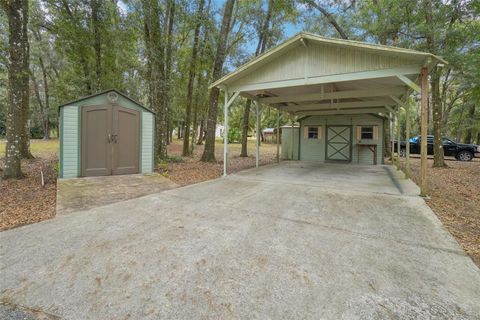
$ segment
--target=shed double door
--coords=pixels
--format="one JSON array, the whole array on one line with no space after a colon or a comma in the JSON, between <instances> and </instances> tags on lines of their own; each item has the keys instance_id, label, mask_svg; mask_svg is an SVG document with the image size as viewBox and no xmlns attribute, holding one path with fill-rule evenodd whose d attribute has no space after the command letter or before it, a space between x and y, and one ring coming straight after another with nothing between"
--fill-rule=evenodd
<instances>
[{"instance_id":1,"label":"shed double door","mask_svg":"<svg viewBox=\"0 0 480 320\"><path fill-rule=\"evenodd\" d=\"M139 147L140 125L140 116L138 111L114 105L102 105L100 106L87 106L82 108L82 113L81 170L82 176L95 176L114 175L139 173Z\"/></svg>"}]
</instances>

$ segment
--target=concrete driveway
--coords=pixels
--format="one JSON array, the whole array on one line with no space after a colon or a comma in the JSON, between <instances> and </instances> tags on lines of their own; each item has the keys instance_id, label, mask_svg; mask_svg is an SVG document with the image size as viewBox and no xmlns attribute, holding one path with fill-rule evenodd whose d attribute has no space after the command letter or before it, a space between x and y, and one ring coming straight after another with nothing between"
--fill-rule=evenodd
<instances>
[{"instance_id":1,"label":"concrete driveway","mask_svg":"<svg viewBox=\"0 0 480 320\"><path fill-rule=\"evenodd\" d=\"M0 266L1 278L0 289L2 302L10 304L4 313L13 306L70 319L411 319L480 319L480 271L466 255L421 199L414 195L418 190L411 182L398 180L395 171L385 166L361 166L296 162L285 162L280 165L268 166L219 179L68 215L1 233Z\"/></svg>"}]
</instances>

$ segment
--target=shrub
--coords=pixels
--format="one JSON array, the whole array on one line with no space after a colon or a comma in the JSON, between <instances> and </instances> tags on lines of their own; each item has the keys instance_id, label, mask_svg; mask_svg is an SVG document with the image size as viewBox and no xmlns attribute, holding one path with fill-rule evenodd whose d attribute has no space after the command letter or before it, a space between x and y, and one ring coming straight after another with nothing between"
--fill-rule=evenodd
<instances>
[{"instance_id":1,"label":"shrub","mask_svg":"<svg viewBox=\"0 0 480 320\"><path fill-rule=\"evenodd\" d=\"M228 141L229 143L240 142L241 140L241 133L239 129L237 128L229 128L228 133Z\"/></svg>"}]
</instances>

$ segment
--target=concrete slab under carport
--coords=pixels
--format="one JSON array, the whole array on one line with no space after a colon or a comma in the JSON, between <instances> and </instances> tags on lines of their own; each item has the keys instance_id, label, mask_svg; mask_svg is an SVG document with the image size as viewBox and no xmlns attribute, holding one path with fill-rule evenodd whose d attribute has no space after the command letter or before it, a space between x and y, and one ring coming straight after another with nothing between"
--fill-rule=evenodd
<instances>
[{"instance_id":1,"label":"concrete slab under carport","mask_svg":"<svg viewBox=\"0 0 480 320\"><path fill-rule=\"evenodd\" d=\"M272 165L264 167L262 170L248 170L237 173L238 177L247 177L250 179L257 179L261 181L275 183L282 183L322 187L335 190L356 191L363 191L369 193L382 193L396 195L418 195L420 191L417 185L410 180L403 179L404 174L393 167L388 165L361 165L343 162L303 161L283 161L281 165Z\"/></svg>"},{"instance_id":2,"label":"concrete slab under carport","mask_svg":"<svg viewBox=\"0 0 480 320\"><path fill-rule=\"evenodd\" d=\"M388 173L380 167L372 174L364 166L286 162L276 166L268 166L215 180L109 205L1 233L0 263L2 276L0 286L1 300L24 306L34 306L67 319L102 318L182 319L201 318L238 318L377 319L392 318L477 319L480 312L480 271L459 247L421 198L397 191ZM360 189L359 180L372 179L371 188ZM355 171L355 178L345 179L341 176L348 170ZM374 181L385 181L385 193ZM303 178L303 184L293 179L296 173ZM330 180L337 188L329 187Z\"/></svg>"}]
</instances>

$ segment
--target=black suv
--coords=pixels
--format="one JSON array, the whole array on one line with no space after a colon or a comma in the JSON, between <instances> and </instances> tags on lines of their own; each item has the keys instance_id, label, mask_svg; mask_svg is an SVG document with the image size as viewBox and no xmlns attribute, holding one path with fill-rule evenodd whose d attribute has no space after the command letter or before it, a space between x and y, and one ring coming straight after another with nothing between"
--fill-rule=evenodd
<instances>
[{"instance_id":1,"label":"black suv","mask_svg":"<svg viewBox=\"0 0 480 320\"><path fill-rule=\"evenodd\" d=\"M464 161L471 161L475 157L480 157L480 147L472 144L463 144L457 143L447 138L443 138L443 147L445 156L454 156L457 160ZM421 136L417 136L410 138L410 154L420 154ZM427 135L427 154L433 155L433 151L434 137L431 135ZM402 141L400 143L400 153L402 157L406 157L406 142ZM395 142L395 150L397 149Z\"/></svg>"}]
</instances>

